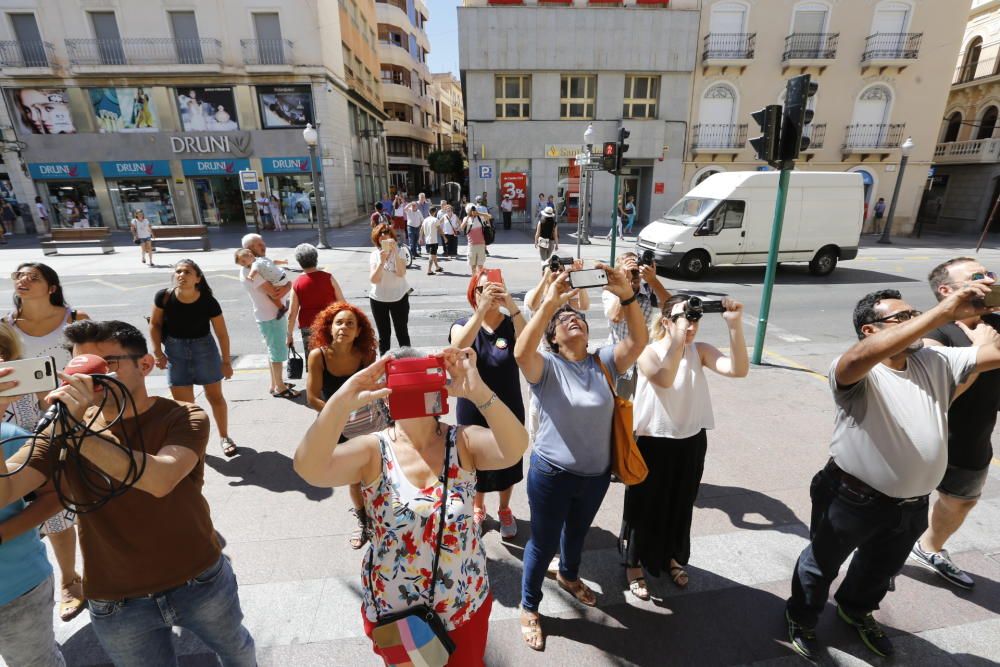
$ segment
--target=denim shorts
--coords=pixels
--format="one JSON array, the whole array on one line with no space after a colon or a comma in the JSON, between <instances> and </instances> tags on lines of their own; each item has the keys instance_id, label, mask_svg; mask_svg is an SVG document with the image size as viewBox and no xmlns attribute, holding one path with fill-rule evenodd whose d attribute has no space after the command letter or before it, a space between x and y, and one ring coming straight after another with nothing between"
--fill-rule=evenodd
<instances>
[{"instance_id":1,"label":"denim shorts","mask_svg":"<svg viewBox=\"0 0 1000 667\"><path fill-rule=\"evenodd\" d=\"M989 465L980 470L970 470L956 466L948 465L946 472L937 490L951 497L962 500L976 500L981 497L990 469Z\"/></svg>"},{"instance_id":2,"label":"denim shorts","mask_svg":"<svg viewBox=\"0 0 1000 667\"><path fill-rule=\"evenodd\" d=\"M164 341L165 353L168 359L168 385L173 386L189 386L198 385L203 386L220 382L223 378L221 356L214 337L210 334L201 338L185 339L166 337Z\"/></svg>"}]
</instances>

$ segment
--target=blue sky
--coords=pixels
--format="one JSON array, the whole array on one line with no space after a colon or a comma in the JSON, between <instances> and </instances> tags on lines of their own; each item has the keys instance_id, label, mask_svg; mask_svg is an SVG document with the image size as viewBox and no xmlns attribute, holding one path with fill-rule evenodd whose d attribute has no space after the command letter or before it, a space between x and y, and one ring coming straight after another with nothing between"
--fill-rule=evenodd
<instances>
[{"instance_id":1,"label":"blue sky","mask_svg":"<svg viewBox=\"0 0 1000 667\"><path fill-rule=\"evenodd\" d=\"M431 16L425 26L431 47L431 52L429 56L429 65L432 72L439 72L452 71L457 78L459 74L457 11L459 0L425 0Z\"/></svg>"}]
</instances>

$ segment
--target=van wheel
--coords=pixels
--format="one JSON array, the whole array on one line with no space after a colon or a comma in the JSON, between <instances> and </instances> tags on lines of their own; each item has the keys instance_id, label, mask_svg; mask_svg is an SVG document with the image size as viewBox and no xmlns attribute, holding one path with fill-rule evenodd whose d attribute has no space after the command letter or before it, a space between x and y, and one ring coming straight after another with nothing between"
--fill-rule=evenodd
<instances>
[{"instance_id":1,"label":"van wheel","mask_svg":"<svg viewBox=\"0 0 1000 667\"><path fill-rule=\"evenodd\" d=\"M813 275L822 276L829 275L836 268L839 256L838 248L829 246L821 249L809 263L809 270Z\"/></svg>"},{"instance_id":2,"label":"van wheel","mask_svg":"<svg viewBox=\"0 0 1000 667\"><path fill-rule=\"evenodd\" d=\"M678 267L686 278L696 280L703 278L708 272L711 266L708 254L700 250L688 252L681 260Z\"/></svg>"}]
</instances>

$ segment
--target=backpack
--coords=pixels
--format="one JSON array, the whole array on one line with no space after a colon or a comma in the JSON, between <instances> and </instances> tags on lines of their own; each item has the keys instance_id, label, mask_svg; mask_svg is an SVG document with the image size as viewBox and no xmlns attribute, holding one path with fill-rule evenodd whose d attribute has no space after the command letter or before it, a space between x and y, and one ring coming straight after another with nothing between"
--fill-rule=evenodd
<instances>
[{"instance_id":1,"label":"backpack","mask_svg":"<svg viewBox=\"0 0 1000 667\"><path fill-rule=\"evenodd\" d=\"M490 245L494 242L495 238L495 229L492 221L480 220L483 228L484 240L486 245Z\"/></svg>"}]
</instances>

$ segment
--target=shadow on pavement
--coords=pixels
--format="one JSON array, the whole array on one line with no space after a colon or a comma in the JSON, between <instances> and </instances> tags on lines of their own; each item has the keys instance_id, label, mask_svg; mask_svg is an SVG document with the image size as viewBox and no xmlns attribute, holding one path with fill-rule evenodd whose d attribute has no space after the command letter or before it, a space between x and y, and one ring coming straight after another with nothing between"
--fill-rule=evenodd
<instances>
[{"instance_id":1,"label":"shadow on pavement","mask_svg":"<svg viewBox=\"0 0 1000 667\"><path fill-rule=\"evenodd\" d=\"M93 631L92 626L88 623L60 646L65 659L67 667L114 667L105 653ZM175 651L179 654L177 664L181 667L218 667L219 661L215 654L193 634L183 630L179 639L175 633L173 640Z\"/></svg>"},{"instance_id":2,"label":"shadow on pavement","mask_svg":"<svg viewBox=\"0 0 1000 667\"><path fill-rule=\"evenodd\" d=\"M273 451L258 452L242 445L239 449L239 455L231 459L225 459L212 455L206 455L206 464L225 477L242 479L230 481L229 485L234 487L252 485L277 493L299 492L312 501L318 501L331 497L334 491L311 486L294 472L291 458L281 453Z\"/></svg>"},{"instance_id":3,"label":"shadow on pavement","mask_svg":"<svg viewBox=\"0 0 1000 667\"><path fill-rule=\"evenodd\" d=\"M702 482L695 506L706 509L716 509L725 512L734 528L750 530L772 530L808 538L808 528L785 503L759 492L739 487L714 485ZM763 518L764 522L748 520L748 515L758 515Z\"/></svg>"},{"instance_id":4,"label":"shadow on pavement","mask_svg":"<svg viewBox=\"0 0 1000 667\"><path fill-rule=\"evenodd\" d=\"M775 282L779 285L814 285L820 287L828 285L900 283L920 282L922 281L895 274L856 268L849 265L840 265L828 276L813 276L805 264L782 264L778 269ZM748 285L762 284L765 276L765 266L761 265L751 266L724 266L714 267L704 280L708 283L730 283ZM686 279L668 273L671 278L682 280ZM698 283L687 282L690 287Z\"/></svg>"},{"instance_id":5,"label":"shadow on pavement","mask_svg":"<svg viewBox=\"0 0 1000 667\"><path fill-rule=\"evenodd\" d=\"M975 588L970 591L961 589L947 583L939 576L909 560L904 566L900 574L942 590L949 592L956 597L977 605L994 614L1000 615L1000 582L990 579L978 574L973 570L965 570L975 580Z\"/></svg>"}]
</instances>

